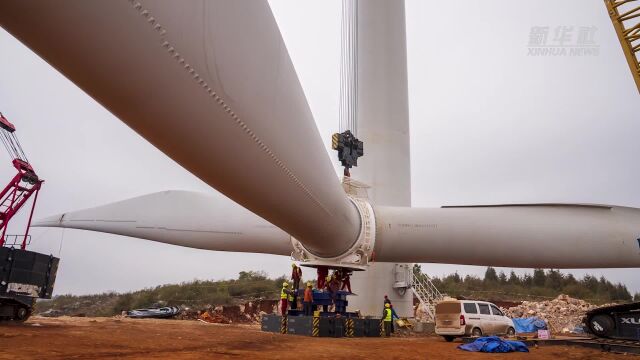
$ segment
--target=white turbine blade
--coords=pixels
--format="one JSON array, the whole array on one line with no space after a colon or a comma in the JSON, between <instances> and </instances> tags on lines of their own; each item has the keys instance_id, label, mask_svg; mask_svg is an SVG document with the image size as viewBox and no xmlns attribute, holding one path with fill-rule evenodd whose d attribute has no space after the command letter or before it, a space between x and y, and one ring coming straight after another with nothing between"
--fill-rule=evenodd
<instances>
[{"instance_id":1,"label":"white turbine blade","mask_svg":"<svg viewBox=\"0 0 640 360\"><path fill-rule=\"evenodd\" d=\"M378 232L376 236L376 260L385 262L425 262L513 267L572 268L609 268L640 267L640 209L610 206L555 204L513 205L434 208L375 207Z\"/></svg>"},{"instance_id":2,"label":"white turbine blade","mask_svg":"<svg viewBox=\"0 0 640 360\"><path fill-rule=\"evenodd\" d=\"M67 0L63 2L24 0L5 0L0 2L0 25L29 47L142 136L185 168L236 202L296 237L311 251L322 256L337 255L348 249L358 236L359 219L356 211L343 192L326 152L281 35L267 2L258 0L208 1L144 1ZM131 161L140 161L132 154Z\"/></svg>"},{"instance_id":3,"label":"white turbine blade","mask_svg":"<svg viewBox=\"0 0 640 360\"><path fill-rule=\"evenodd\" d=\"M216 197L196 192L178 191L166 191L134 198L106 205L50 217L34 222L33 227L57 227L89 230L128 236L188 247L210 250L290 255L292 250L290 236L280 229L224 197Z\"/></svg>"}]
</instances>

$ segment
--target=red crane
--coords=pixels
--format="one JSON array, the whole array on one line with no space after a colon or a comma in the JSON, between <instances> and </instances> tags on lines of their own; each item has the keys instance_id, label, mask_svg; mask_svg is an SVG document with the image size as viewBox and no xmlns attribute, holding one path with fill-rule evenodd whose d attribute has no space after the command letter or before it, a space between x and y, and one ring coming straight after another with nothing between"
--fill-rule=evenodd
<instances>
[{"instance_id":1,"label":"red crane","mask_svg":"<svg viewBox=\"0 0 640 360\"><path fill-rule=\"evenodd\" d=\"M32 204L29 217L24 236L21 242L18 241L19 237L14 235L14 245L20 243L20 247L23 251L27 244L29 236L29 231L37 199L38 193L44 180L39 179L26 157L15 134L15 126L9 122L7 118L0 113L0 140L4 145L12 159L12 163L18 172L0 193L0 229L2 232L0 239L0 246L8 245L6 231L9 222L13 217L25 204L31 196L35 196Z\"/></svg>"}]
</instances>

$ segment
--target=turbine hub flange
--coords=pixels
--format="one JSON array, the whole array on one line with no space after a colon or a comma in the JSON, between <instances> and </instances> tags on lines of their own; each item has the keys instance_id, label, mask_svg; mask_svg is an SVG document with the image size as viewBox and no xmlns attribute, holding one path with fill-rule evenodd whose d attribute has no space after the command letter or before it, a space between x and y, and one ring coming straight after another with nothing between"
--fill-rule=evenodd
<instances>
[{"instance_id":1,"label":"turbine hub flange","mask_svg":"<svg viewBox=\"0 0 640 360\"><path fill-rule=\"evenodd\" d=\"M365 270L370 262L373 261L373 257L375 241L376 223L373 208L367 199L363 197L348 193L347 196L357 209L360 216L360 231L357 239L349 250L337 256L329 258L317 256L305 248L303 244L295 238L291 237L292 244L294 249L291 256L293 260L301 262L301 265L310 266L321 266L350 268L356 270Z\"/></svg>"}]
</instances>

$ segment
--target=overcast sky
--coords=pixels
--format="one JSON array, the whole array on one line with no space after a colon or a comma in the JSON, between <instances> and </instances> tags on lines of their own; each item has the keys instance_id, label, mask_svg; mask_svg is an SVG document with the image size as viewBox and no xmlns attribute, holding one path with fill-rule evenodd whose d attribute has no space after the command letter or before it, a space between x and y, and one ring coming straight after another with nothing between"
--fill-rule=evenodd
<instances>
[{"instance_id":1,"label":"overcast sky","mask_svg":"<svg viewBox=\"0 0 640 360\"><path fill-rule=\"evenodd\" d=\"M406 3L411 127L412 196L413 206L542 202L600 203L640 207L639 162L640 99L602 0L470 1L443 2L413 0ZM35 217L40 217L98 205L156 191L180 189L217 193L149 144L11 36L0 29L0 110L18 127L18 135L29 158L45 181ZM242 270L264 270L274 276L289 272L289 258L269 255L225 253L190 249L142 240L77 230L35 229L32 249L62 256L55 293L84 294L110 290L123 291L198 278L230 279ZM340 1L271 0L271 4L326 145L337 127L339 77ZM572 270L576 275L591 273L627 284L632 291L640 291L639 269ZM435 276L448 273L483 274L483 267L427 264L422 268ZM532 56L530 47L564 43L567 54ZM6 181L14 174L7 155L0 165L0 177ZM576 56L568 51L581 41L588 45L589 55ZM9 232L21 232L24 221L19 219Z\"/></svg>"}]
</instances>

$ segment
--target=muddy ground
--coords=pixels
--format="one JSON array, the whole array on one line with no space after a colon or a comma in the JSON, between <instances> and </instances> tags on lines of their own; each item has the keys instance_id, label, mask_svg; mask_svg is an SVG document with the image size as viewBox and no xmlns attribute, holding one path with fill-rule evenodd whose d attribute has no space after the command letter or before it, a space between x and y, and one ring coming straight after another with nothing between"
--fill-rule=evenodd
<instances>
[{"instance_id":1,"label":"muddy ground","mask_svg":"<svg viewBox=\"0 0 640 360\"><path fill-rule=\"evenodd\" d=\"M423 359L530 359L640 359L640 356L603 353L599 351L561 346L543 346L532 348L530 353L490 354L468 353L456 349L457 343L447 343L437 337L355 338L349 339L314 338L291 335L284 335L261 332L258 326L209 324L196 321L172 320L143 320L104 318L48 318L34 317L23 325L0 325L0 359L29 359L33 358L62 359L130 358L200 359L204 358L275 359Z\"/></svg>"}]
</instances>

